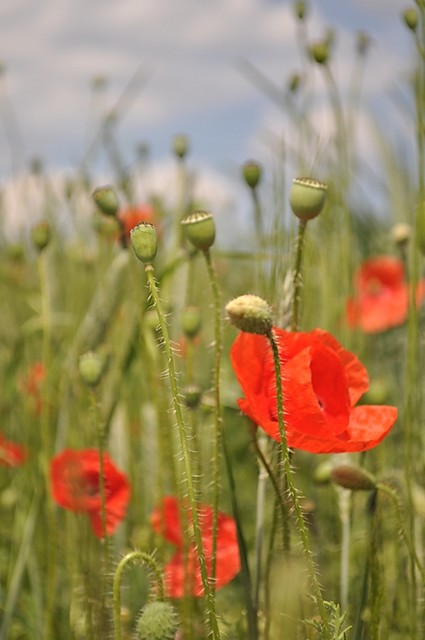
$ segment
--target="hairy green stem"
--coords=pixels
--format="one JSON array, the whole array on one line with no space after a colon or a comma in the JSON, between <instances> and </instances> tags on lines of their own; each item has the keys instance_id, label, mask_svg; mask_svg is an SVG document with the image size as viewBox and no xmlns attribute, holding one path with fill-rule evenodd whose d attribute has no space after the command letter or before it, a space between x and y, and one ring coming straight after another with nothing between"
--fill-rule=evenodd
<instances>
[{"instance_id":1,"label":"hairy green stem","mask_svg":"<svg viewBox=\"0 0 425 640\"><path fill-rule=\"evenodd\" d=\"M293 280L293 300L292 317L291 330L296 331L299 329L300 319L301 295L302 283L302 265L304 242L305 232L307 224L307 220L300 220L298 228L297 244Z\"/></svg>"}]
</instances>

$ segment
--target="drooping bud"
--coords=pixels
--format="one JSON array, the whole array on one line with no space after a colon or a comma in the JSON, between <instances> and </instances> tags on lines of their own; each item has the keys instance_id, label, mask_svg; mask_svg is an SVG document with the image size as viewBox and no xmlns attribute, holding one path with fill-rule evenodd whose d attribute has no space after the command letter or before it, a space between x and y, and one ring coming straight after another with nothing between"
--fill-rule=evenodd
<instances>
[{"instance_id":1,"label":"drooping bud","mask_svg":"<svg viewBox=\"0 0 425 640\"><path fill-rule=\"evenodd\" d=\"M91 351L80 356L79 363L79 372L83 381L87 386L94 387L98 385L105 371L107 362L107 355L104 353L96 353Z\"/></svg>"},{"instance_id":2,"label":"drooping bud","mask_svg":"<svg viewBox=\"0 0 425 640\"><path fill-rule=\"evenodd\" d=\"M242 172L244 179L246 183L251 189L255 189L261 180L262 172L261 166L255 161L250 160L245 162L242 168Z\"/></svg>"},{"instance_id":3,"label":"drooping bud","mask_svg":"<svg viewBox=\"0 0 425 640\"><path fill-rule=\"evenodd\" d=\"M245 332L269 336L272 330L272 310L268 303L260 297L255 295L247 294L238 297L232 300L226 305L225 310L231 323L239 329Z\"/></svg>"},{"instance_id":4,"label":"drooping bud","mask_svg":"<svg viewBox=\"0 0 425 640\"><path fill-rule=\"evenodd\" d=\"M376 489L376 481L373 475L358 467L350 465L340 465L333 468L331 472L331 480L339 486L354 491L370 491Z\"/></svg>"},{"instance_id":5,"label":"drooping bud","mask_svg":"<svg viewBox=\"0 0 425 640\"><path fill-rule=\"evenodd\" d=\"M194 384L190 384L183 388L183 398L185 403L187 407L192 409L196 408L199 404L202 396L202 392L199 386Z\"/></svg>"},{"instance_id":6,"label":"drooping bud","mask_svg":"<svg viewBox=\"0 0 425 640\"><path fill-rule=\"evenodd\" d=\"M306 221L315 218L322 210L326 199L327 185L317 180L309 178L294 178L290 192L290 203L293 213L300 219Z\"/></svg>"},{"instance_id":7,"label":"drooping bud","mask_svg":"<svg viewBox=\"0 0 425 640\"><path fill-rule=\"evenodd\" d=\"M312 44L309 49L309 52L312 59L319 64L326 64L329 58L329 43L326 41L319 41Z\"/></svg>"},{"instance_id":8,"label":"drooping bud","mask_svg":"<svg viewBox=\"0 0 425 640\"><path fill-rule=\"evenodd\" d=\"M192 339L197 336L199 332L201 327L202 321L201 309L195 305L191 305L186 307L182 310L181 322L183 331L186 337Z\"/></svg>"},{"instance_id":9,"label":"drooping bud","mask_svg":"<svg viewBox=\"0 0 425 640\"><path fill-rule=\"evenodd\" d=\"M170 603L161 601L154 601L145 606L140 617L137 622L136 629L136 636L137 640L174 640L175 635L178 627L178 619L176 611Z\"/></svg>"},{"instance_id":10,"label":"drooping bud","mask_svg":"<svg viewBox=\"0 0 425 640\"><path fill-rule=\"evenodd\" d=\"M416 30L418 23L418 14L417 10L413 7L408 7L403 11L402 16L405 23L408 28L413 31L417 31Z\"/></svg>"},{"instance_id":11,"label":"drooping bud","mask_svg":"<svg viewBox=\"0 0 425 640\"><path fill-rule=\"evenodd\" d=\"M135 254L138 259L145 264L151 264L155 257L157 252L157 236L155 226L146 222L141 222L130 231L130 239Z\"/></svg>"},{"instance_id":12,"label":"drooping bud","mask_svg":"<svg viewBox=\"0 0 425 640\"><path fill-rule=\"evenodd\" d=\"M173 137L172 144L172 149L174 153L178 159L183 160L186 156L188 152L189 148L189 140L187 136L183 134L178 134Z\"/></svg>"},{"instance_id":13,"label":"drooping bud","mask_svg":"<svg viewBox=\"0 0 425 640\"><path fill-rule=\"evenodd\" d=\"M103 186L95 189L92 196L96 204L102 213L106 215L116 217L119 209L119 203L118 198L114 190L111 186Z\"/></svg>"},{"instance_id":14,"label":"drooping bud","mask_svg":"<svg viewBox=\"0 0 425 640\"><path fill-rule=\"evenodd\" d=\"M185 217L181 222L186 237L197 249L207 252L214 242L216 233L215 224L213 217L210 213L203 211L197 211Z\"/></svg>"},{"instance_id":15,"label":"drooping bud","mask_svg":"<svg viewBox=\"0 0 425 640\"><path fill-rule=\"evenodd\" d=\"M31 231L31 236L33 244L39 252L43 251L48 245L50 241L51 237L51 230L49 222L45 221L41 221L34 226Z\"/></svg>"}]
</instances>

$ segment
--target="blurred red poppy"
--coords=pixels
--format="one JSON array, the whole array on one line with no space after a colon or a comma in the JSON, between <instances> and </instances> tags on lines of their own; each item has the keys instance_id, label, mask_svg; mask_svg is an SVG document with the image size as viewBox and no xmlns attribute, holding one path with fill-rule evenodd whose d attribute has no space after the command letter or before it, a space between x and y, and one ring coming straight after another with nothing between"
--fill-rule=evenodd
<instances>
[{"instance_id":1,"label":"blurred red poppy","mask_svg":"<svg viewBox=\"0 0 425 640\"><path fill-rule=\"evenodd\" d=\"M25 449L20 445L16 443L12 442L6 440L0 432L0 465L8 467L15 467L21 465L25 461L26 455Z\"/></svg>"},{"instance_id":2,"label":"blurred red poppy","mask_svg":"<svg viewBox=\"0 0 425 640\"><path fill-rule=\"evenodd\" d=\"M404 323L407 317L408 309L408 288L406 282L403 262L396 257L388 256L381 256L371 258L363 263L355 275L355 290L354 297L347 299L347 318L350 326L357 326L367 333L377 333L394 327ZM425 294L425 282L421 281L418 286L417 293L417 305L421 303Z\"/></svg>"},{"instance_id":3,"label":"blurred red poppy","mask_svg":"<svg viewBox=\"0 0 425 640\"><path fill-rule=\"evenodd\" d=\"M100 492L100 458L98 450L90 449L77 451L68 449L55 456L51 462L51 487L53 498L60 506L73 511L86 512L97 537L102 537L101 501ZM103 457L106 512L106 530L108 535L112 534L120 523L124 519L130 494L130 485L125 474L119 471L105 452Z\"/></svg>"},{"instance_id":4,"label":"blurred red poppy","mask_svg":"<svg viewBox=\"0 0 425 640\"><path fill-rule=\"evenodd\" d=\"M34 412L38 415L40 414L42 407L42 396L41 389L46 373L44 363L40 361L36 361L28 370L25 376L21 380L20 385L23 393L33 398L34 404Z\"/></svg>"},{"instance_id":5,"label":"blurred red poppy","mask_svg":"<svg viewBox=\"0 0 425 640\"><path fill-rule=\"evenodd\" d=\"M154 207L150 204L143 204L141 205L133 206L121 209L119 212L118 217L123 225L125 233L128 238L130 235L130 231L138 224L142 222L147 222L152 224L156 224L156 216Z\"/></svg>"},{"instance_id":6,"label":"blurred red poppy","mask_svg":"<svg viewBox=\"0 0 425 640\"><path fill-rule=\"evenodd\" d=\"M284 401L285 423L288 446L314 453L334 453L367 450L377 445L387 434L397 418L397 408L390 406L354 406L369 386L367 371L355 355L344 349L333 336L319 328L309 333L288 332L275 327L274 333L279 345ZM270 345L264 336L241 332L237 338L231 350L231 359L234 370L245 396L238 401L240 409L275 440L280 441L277 413L275 375Z\"/></svg>"},{"instance_id":7,"label":"blurred red poppy","mask_svg":"<svg viewBox=\"0 0 425 640\"><path fill-rule=\"evenodd\" d=\"M166 496L159 507L155 509L151 517L152 527L168 541L177 547L177 551L165 567L165 583L168 597L181 598L187 593L197 597L202 597L204 592L201 577L198 557L194 543L190 543L185 551L182 526L180 519L180 506L177 498L170 496ZM221 588L233 579L240 570L240 562L236 528L234 519L224 513L218 512L218 525L216 567L215 589ZM212 534L213 510L209 505L200 504L198 509L203 547L208 574L211 575L213 541ZM189 510L187 514L190 530L192 519Z\"/></svg>"}]
</instances>

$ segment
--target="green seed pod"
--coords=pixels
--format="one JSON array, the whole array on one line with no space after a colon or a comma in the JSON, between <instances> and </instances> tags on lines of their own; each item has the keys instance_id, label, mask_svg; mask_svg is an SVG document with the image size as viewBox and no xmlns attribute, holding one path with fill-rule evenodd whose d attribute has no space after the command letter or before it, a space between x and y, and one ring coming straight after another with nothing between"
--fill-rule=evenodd
<instances>
[{"instance_id":1,"label":"green seed pod","mask_svg":"<svg viewBox=\"0 0 425 640\"><path fill-rule=\"evenodd\" d=\"M272 310L268 303L257 295L246 294L236 298L230 301L225 308L228 318L233 325L244 332L265 335L270 335L272 328Z\"/></svg>"},{"instance_id":2,"label":"green seed pod","mask_svg":"<svg viewBox=\"0 0 425 640\"><path fill-rule=\"evenodd\" d=\"M188 152L189 148L189 140L187 136L183 134L178 134L173 137L172 144L172 149L175 155L178 159L183 160L186 156Z\"/></svg>"},{"instance_id":3,"label":"green seed pod","mask_svg":"<svg viewBox=\"0 0 425 640\"><path fill-rule=\"evenodd\" d=\"M174 640L175 635L178 627L178 619L177 614L172 605L166 602L158 601L154 601L145 606L139 619L136 626L136 636L137 640Z\"/></svg>"},{"instance_id":4,"label":"green seed pod","mask_svg":"<svg viewBox=\"0 0 425 640\"><path fill-rule=\"evenodd\" d=\"M193 409L199 406L200 401L202 396L202 392L200 386L193 384L191 384L186 386L183 390L183 396L185 404L188 408Z\"/></svg>"},{"instance_id":5,"label":"green seed pod","mask_svg":"<svg viewBox=\"0 0 425 640\"><path fill-rule=\"evenodd\" d=\"M297 2L295 2L295 13L297 17L300 21L304 20L306 13L306 3L302 0L297 0Z\"/></svg>"},{"instance_id":6,"label":"green seed pod","mask_svg":"<svg viewBox=\"0 0 425 640\"><path fill-rule=\"evenodd\" d=\"M79 372L83 381L87 386L94 387L98 385L105 371L107 362L107 357L105 353L96 353L91 351L80 356L79 363Z\"/></svg>"},{"instance_id":7,"label":"green seed pod","mask_svg":"<svg viewBox=\"0 0 425 640\"><path fill-rule=\"evenodd\" d=\"M182 311L181 322L183 331L186 337L192 339L197 336L200 330L202 323L202 318L201 309L194 305L185 307Z\"/></svg>"},{"instance_id":8,"label":"green seed pod","mask_svg":"<svg viewBox=\"0 0 425 640\"><path fill-rule=\"evenodd\" d=\"M36 249L40 252L44 250L48 245L50 241L51 237L51 231L50 224L46 221L41 221L32 228L31 233L32 242Z\"/></svg>"},{"instance_id":9,"label":"green seed pod","mask_svg":"<svg viewBox=\"0 0 425 640\"><path fill-rule=\"evenodd\" d=\"M251 189L255 189L259 183L261 179L262 173L262 169L260 165L255 161L249 160L243 165L242 170L243 176L246 183Z\"/></svg>"},{"instance_id":10,"label":"green seed pod","mask_svg":"<svg viewBox=\"0 0 425 640\"><path fill-rule=\"evenodd\" d=\"M151 264L157 253L157 235L154 225L142 221L131 230L130 235L131 243L135 254L138 259L145 264Z\"/></svg>"},{"instance_id":11,"label":"green seed pod","mask_svg":"<svg viewBox=\"0 0 425 640\"><path fill-rule=\"evenodd\" d=\"M293 182L290 193L290 205L295 215L300 219L306 221L315 218L321 211L324 205L326 197L327 185L317 180L309 178L295 178Z\"/></svg>"},{"instance_id":12,"label":"green seed pod","mask_svg":"<svg viewBox=\"0 0 425 640\"><path fill-rule=\"evenodd\" d=\"M419 250L425 256L425 202L424 202L417 206L416 217L416 243Z\"/></svg>"},{"instance_id":13,"label":"green seed pod","mask_svg":"<svg viewBox=\"0 0 425 640\"><path fill-rule=\"evenodd\" d=\"M105 186L94 189L92 196L96 204L102 213L106 215L116 217L119 209L119 204L117 196L114 190L111 186Z\"/></svg>"},{"instance_id":14,"label":"green seed pod","mask_svg":"<svg viewBox=\"0 0 425 640\"><path fill-rule=\"evenodd\" d=\"M336 484L341 487L355 491L370 491L376 489L376 481L373 476L361 468L350 465L341 465L332 469L331 474L331 480Z\"/></svg>"},{"instance_id":15,"label":"green seed pod","mask_svg":"<svg viewBox=\"0 0 425 640\"><path fill-rule=\"evenodd\" d=\"M402 16L406 26L411 30L415 32L418 24L418 14L417 10L413 7L409 7L404 10Z\"/></svg>"},{"instance_id":16,"label":"green seed pod","mask_svg":"<svg viewBox=\"0 0 425 640\"><path fill-rule=\"evenodd\" d=\"M329 58L329 43L326 41L321 41L314 43L310 46L309 51L310 55L313 60L319 64L326 64Z\"/></svg>"},{"instance_id":17,"label":"green seed pod","mask_svg":"<svg viewBox=\"0 0 425 640\"><path fill-rule=\"evenodd\" d=\"M185 217L181 223L183 226L186 238L197 248L205 252L208 251L214 242L216 233L215 224L213 217L210 213L203 211L197 211Z\"/></svg>"}]
</instances>

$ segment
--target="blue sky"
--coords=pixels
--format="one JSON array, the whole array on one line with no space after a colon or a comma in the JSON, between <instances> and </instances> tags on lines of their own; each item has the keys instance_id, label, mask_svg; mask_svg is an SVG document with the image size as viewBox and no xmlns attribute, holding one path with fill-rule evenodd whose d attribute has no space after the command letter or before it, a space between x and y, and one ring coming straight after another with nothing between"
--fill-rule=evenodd
<instances>
[{"instance_id":1,"label":"blue sky","mask_svg":"<svg viewBox=\"0 0 425 640\"><path fill-rule=\"evenodd\" d=\"M264 0L154 0L3 0L0 4L0 57L7 68L3 79L0 175L3 179L24 171L33 156L41 157L47 168L54 171L78 166L88 142L96 135L98 118L113 106L138 69L143 79L137 87L119 124L119 144L126 164L132 164L138 143L148 143L154 164L169 157L170 140L175 133L186 133L191 139L191 162L231 179L238 176L240 165L251 156L267 162L271 153L265 142L270 132L285 136L291 134L287 118L240 70L240 60L248 61L280 87L284 86L290 74L300 69L300 59L292 1ZM364 30L372 39L363 92L363 118L391 104L389 91L402 82L412 60L412 39L399 18L407 3L400 0L310 0L307 29L310 41L321 39L329 25L336 33L335 58L332 67L342 92L347 90L357 31ZM108 82L94 104L91 92L92 79L102 75ZM326 104L319 107L324 144L327 137ZM8 151L8 139L13 134L15 151L13 162ZM98 155L96 168L107 173L107 162ZM369 136L366 131L363 141L368 155ZM9 123L5 134L5 113Z\"/></svg>"}]
</instances>

